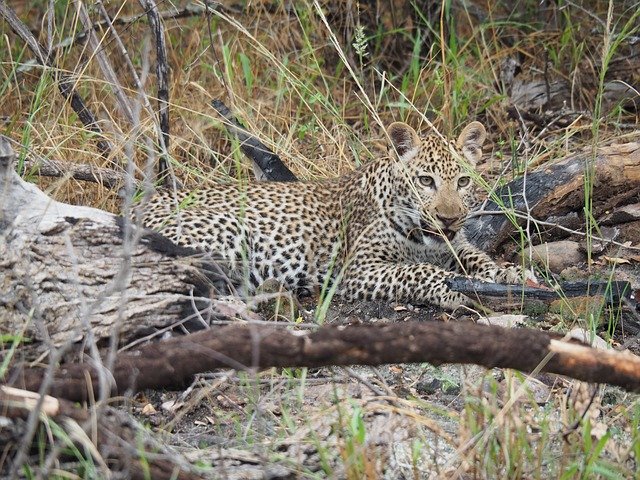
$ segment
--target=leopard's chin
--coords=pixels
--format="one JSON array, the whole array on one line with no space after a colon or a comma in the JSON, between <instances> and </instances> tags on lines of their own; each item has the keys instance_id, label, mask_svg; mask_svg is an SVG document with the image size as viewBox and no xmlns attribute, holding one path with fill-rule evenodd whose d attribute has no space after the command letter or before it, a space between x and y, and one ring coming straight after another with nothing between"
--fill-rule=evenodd
<instances>
[{"instance_id":1,"label":"leopard's chin","mask_svg":"<svg viewBox=\"0 0 640 480\"><path fill-rule=\"evenodd\" d=\"M441 242L445 242L445 236L448 241L453 241L453 240L457 234L457 231L449 230L444 230L443 229L442 234L438 232L431 233L430 231L429 234L428 234L430 238L433 238Z\"/></svg>"},{"instance_id":2,"label":"leopard's chin","mask_svg":"<svg viewBox=\"0 0 640 480\"><path fill-rule=\"evenodd\" d=\"M424 236L437 241L441 242L445 242L445 236L447 241L453 241L459 230L443 229L439 231L435 228L425 222L421 222L421 230Z\"/></svg>"}]
</instances>

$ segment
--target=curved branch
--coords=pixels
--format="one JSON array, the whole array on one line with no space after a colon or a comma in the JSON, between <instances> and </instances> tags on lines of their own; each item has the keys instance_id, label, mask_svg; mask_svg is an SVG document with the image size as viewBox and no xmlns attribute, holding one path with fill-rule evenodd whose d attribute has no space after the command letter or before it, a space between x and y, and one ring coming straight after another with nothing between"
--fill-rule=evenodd
<instances>
[{"instance_id":1,"label":"curved branch","mask_svg":"<svg viewBox=\"0 0 640 480\"><path fill-rule=\"evenodd\" d=\"M391 363L471 363L491 367L512 368L529 372L541 367L541 371L565 375L585 381L611 384L635 391L640 391L640 358L634 355L612 351L597 350L584 345L562 341L559 335L527 329L514 329L465 323L407 322L402 324L382 325L352 325L344 327L325 326L312 333L303 333L265 325L234 325L219 329L212 329L143 346L137 350L118 355L112 371L113 384L110 395L119 395L148 388L163 389L180 389L189 384L195 374L221 368L314 367L334 365L377 365ZM72 400L83 400L90 398L87 389L98 389L98 373L91 364L73 364L60 367L52 384L51 395ZM22 388L37 391L44 374L40 369L26 369L15 372L9 377L21 379L16 383ZM92 384L86 385L90 377Z\"/></svg>"}]
</instances>

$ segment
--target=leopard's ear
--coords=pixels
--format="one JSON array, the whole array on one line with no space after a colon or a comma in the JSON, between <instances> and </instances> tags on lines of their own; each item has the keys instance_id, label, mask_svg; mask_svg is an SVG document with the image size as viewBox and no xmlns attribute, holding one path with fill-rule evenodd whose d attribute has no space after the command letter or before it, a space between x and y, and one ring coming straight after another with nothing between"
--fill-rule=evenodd
<instances>
[{"instance_id":1,"label":"leopard's ear","mask_svg":"<svg viewBox=\"0 0 640 480\"><path fill-rule=\"evenodd\" d=\"M482 155L482 150L481 148L486 138L486 131L484 126L478 121L474 121L465 127L459 136L456 143L457 147L461 149L466 159L474 165L479 161Z\"/></svg>"},{"instance_id":2,"label":"leopard's ear","mask_svg":"<svg viewBox=\"0 0 640 480\"><path fill-rule=\"evenodd\" d=\"M410 126L402 122L394 122L388 127L387 131L393 147L397 153L398 157L402 159L409 153L416 150L420 146L421 141L415 130Z\"/></svg>"}]
</instances>

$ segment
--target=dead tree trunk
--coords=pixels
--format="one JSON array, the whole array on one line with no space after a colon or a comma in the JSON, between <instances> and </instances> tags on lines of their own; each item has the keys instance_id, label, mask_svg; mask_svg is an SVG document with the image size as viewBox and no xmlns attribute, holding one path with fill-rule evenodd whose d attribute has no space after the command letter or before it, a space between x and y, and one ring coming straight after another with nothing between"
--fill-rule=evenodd
<instances>
[{"instance_id":1,"label":"dead tree trunk","mask_svg":"<svg viewBox=\"0 0 640 480\"><path fill-rule=\"evenodd\" d=\"M526 178L519 178L509 183L499 190L496 194L502 204L520 214L519 223L524 225L527 205L533 221L541 220L571 228L579 228L583 223L582 219L585 194L585 172L590 171L593 184L593 213L597 219L605 212L630 203L635 203L640 193L640 143L629 143L600 148L594 156L590 151L573 155L556 163L529 173ZM496 251L516 231L516 227L502 211L504 208L495 201L490 201L483 210L492 213L487 215L479 214L468 219L465 226L469 240L486 251ZM542 234L549 233L558 234L558 230L546 225L538 225Z\"/></svg>"}]
</instances>

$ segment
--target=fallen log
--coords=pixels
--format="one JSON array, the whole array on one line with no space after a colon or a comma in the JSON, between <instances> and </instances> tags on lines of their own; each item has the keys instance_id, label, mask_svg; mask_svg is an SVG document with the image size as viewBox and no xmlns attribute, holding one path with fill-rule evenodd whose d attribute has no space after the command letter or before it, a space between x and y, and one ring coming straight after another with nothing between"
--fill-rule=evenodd
<instances>
[{"instance_id":1,"label":"fallen log","mask_svg":"<svg viewBox=\"0 0 640 480\"><path fill-rule=\"evenodd\" d=\"M309 367L428 362L435 365L446 363L470 363L489 367L513 368L526 372L537 370L564 375L586 381L616 385L631 391L640 391L640 358L630 353L598 350L584 345L562 341L561 335L526 329L514 329L465 323L407 322L398 324L377 325L325 326L312 333L293 331L268 325L233 325L218 329L212 329L143 346L135 351L118 354L111 372L113 383L109 395L122 395L148 388L161 389L182 389L191 382L195 374L222 368L249 369L273 367ZM98 393L98 373L92 363L62 365L55 374L49 393L54 396L76 401L85 400ZM37 392L45 375L43 369L21 369L12 372L13 386Z\"/></svg>"},{"instance_id":2,"label":"fallen log","mask_svg":"<svg viewBox=\"0 0 640 480\"><path fill-rule=\"evenodd\" d=\"M556 239L569 234L548 225L561 218L573 217L579 224L583 224L585 172L590 169L593 186L593 214L595 218L622 205L633 203L640 193L640 143L635 142L601 148L594 154L588 151L576 154L527 174L526 179L521 177L508 183L497 191L482 211L473 213L464 226L470 241L485 251L496 252L518 230L504 210L519 213L518 224L524 225L528 213L529 219L535 226L536 220L544 220L546 224L538 224L533 234L540 230L543 240ZM545 237L548 232L554 236Z\"/></svg>"},{"instance_id":3,"label":"fallen log","mask_svg":"<svg viewBox=\"0 0 640 480\"><path fill-rule=\"evenodd\" d=\"M51 342L55 345L81 340L90 332L99 344L106 342L119 332L119 341L127 342L186 321L205 324L216 316L215 304L210 295L212 288L225 293L228 286L225 273L212 258L194 250L179 247L156 233L137 228L125 219L97 209L64 204L51 199L33 185L22 180L13 170L14 153L7 138L0 137L0 300L1 332L11 335L20 334L27 339Z\"/></svg>"}]
</instances>

